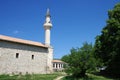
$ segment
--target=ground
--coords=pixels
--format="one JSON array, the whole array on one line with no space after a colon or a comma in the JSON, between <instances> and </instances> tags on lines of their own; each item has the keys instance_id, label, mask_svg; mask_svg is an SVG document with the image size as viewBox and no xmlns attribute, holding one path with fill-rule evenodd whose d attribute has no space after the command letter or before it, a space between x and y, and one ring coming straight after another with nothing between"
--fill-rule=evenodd
<instances>
[{"instance_id":1,"label":"ground","mask_svg":"<svg viewBox=\"0 0 120 80\"><path fill-rule=\"evenodd\" d=\"M87 74L87 76L83 78L79 78L77 79L73 78L70 76L69 76L62 72L63 73L59 72L58 73L48 74L35 74L29 75L31 74L23 75L0 75L0 80L115 80L113 79L102 76L98 75L100 76L93 74ZM120 80L120 79L114 79L116 80Z\"/></svg>"}]
</instances>

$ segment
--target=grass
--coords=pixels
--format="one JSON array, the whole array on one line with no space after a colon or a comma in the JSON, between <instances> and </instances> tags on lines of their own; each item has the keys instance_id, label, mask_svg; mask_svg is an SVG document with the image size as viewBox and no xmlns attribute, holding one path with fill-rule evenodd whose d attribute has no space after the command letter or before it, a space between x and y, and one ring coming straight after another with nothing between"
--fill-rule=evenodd
<instances>
[{"instance_id":1,"label":"grass","mask_svg":"<svg viewBox=\"0 0 120 80\"><path fill-rule=\"evenodd\" d=\"M31 74L23 75L15 75L11 76L7 75L0 75L0 80L53 80L57 77L61 75L62 74L56 73L52 74L35 74L29 75Z\"/></svg>"},{"instance_id":2,"label":"grass","mask_svg":"<svg viewBox=\"0 0 120 80\"><path fill-rule=\"evenodd\" d=\"M83 78L79 78L79 79L78 78L76 79L70 76L67 76L62 79L63 80L112 80L114 79L107 78L102 76L98 76L91 74L87 74L87 76Z\"/></svg>"},{"instance_id":3,"label":"grass","mask_svg":"<svg viewBox=\"0 0 120 80\"><path fill-rule=\"evenodd\" d=\"M29 75L31 74L23 75L12 75L14 76L6 75L0 75L0 80L54 80L56 77L64 75L65 74L59 73L55 73L53 74L35 74ZM107 78L105 77L92 74L87 74L87 76L83 78L76 79L70 76L67 76L60 80L112 80L114 79ZM117 80L119 80L118 78Z\"/></svg>"}]
</instances>

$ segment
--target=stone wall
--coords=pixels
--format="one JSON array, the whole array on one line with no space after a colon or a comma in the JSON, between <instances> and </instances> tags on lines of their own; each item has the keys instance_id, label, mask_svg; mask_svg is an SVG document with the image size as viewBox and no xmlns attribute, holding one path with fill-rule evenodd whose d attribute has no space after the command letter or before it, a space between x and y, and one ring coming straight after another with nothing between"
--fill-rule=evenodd
<instances>
[{"instance_id":1,"label":"stone wall","mask_svg":"<svg viewBox=\"0 0 120 80\"><path fill-rule=\"evenodd\" d=\"M49 52L47 60L47 70L48 72L46 73L52 73L53 71L53 63L52 65L53 57L53 49L54 48L50 47L48 49Z\"/></svg>"},{"instance_id":2,"label":"stone wall","mask_svg":"<svg viewBox=\"0 0 120 80\"><path fill-rule=\"evenodd\" d=\"M45 74L49 72L47 68L49 67L47 66L52 67L48 64L52 64L50 62L53 60L52 59L52 55L49 56L49 52L50 53L48 48L37 47L35 46L27 45L16 43L9 42L0 40L0 74L27 74L25 73L33 74L31 73L38 74ZM49 60L50 61L49 63L48 60L48 55L50 59Z\"/></svg>"}]
</instances>

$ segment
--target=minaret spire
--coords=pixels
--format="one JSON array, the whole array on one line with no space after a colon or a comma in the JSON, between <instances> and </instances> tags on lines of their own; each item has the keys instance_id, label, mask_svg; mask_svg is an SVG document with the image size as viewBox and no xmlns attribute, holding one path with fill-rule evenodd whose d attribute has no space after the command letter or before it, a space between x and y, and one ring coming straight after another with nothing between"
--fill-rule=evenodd
<instances>
[{"instance_id":1,"label":"minaret spire","mask_svg":"<svg viewBox=\"0 0 120 80\"><path fill-rule=\"evenodd\" d=\"M47 10L45 24L44 22L45 35L45 45L50 46L50 30L52 26L52 24L50 19L51 15L50 17L50 12L49 7Z\"/></svg>"},{"instance_id":2,"label":"minaret spire","mask_svg":"<svg viewBox=\"0 0 120 80\"><path fill-rule=\"evenodd\" d=\"M46 16L49 16L50 18L50 11L48 7L47 10Z\"/></svg>"}]
</instances>

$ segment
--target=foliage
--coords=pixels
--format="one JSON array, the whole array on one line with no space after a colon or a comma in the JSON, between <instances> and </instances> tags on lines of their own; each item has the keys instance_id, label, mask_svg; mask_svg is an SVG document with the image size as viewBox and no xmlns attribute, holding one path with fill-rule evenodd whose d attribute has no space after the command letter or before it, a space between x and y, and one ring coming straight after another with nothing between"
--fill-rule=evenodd
<instances>
[{"instance_id":1,"label":"foliage","mask_svg":"<svg viewBox=\"0 0 120 80\"><path fill-rule=\"evenodd\" d=\"M61 74L34 74L32 75L28 74L26 75L12 75L14 76L6 75L0 75L0 80L55 80L53 79L60 75Z\"/></svg>"},{"instance_id":2,"label":"foliage","mask_svg":"<svg viewBox=\"0 0 120 80\"><path fill-rule=\"evenodd\" d=\"M68 55L66 55L62 57L62 60L68 63L68 66L66 70L67 73L73 73L71 74L75 77L84 77L87 70L88 71L95 69L95 60L93 56L92 49L93 49L92 44L88 44L87 42L83 44L83 47L79 48L72 48L70 52L72 52Z\"/></svg>"},{"instance_id":3,"label":"foliage","mask_svg":"<svg viewBox=\"0 0 120 80\"><path fill-rule=\"evenodd\" d=\"M75 78L71 76L67 76L62 79L63 80L112 80L114 79L110 79L102 76L98 76L91 74L86 74L88 75L82 78Z\"/></svg>"},{"instance_id":4,"label":"foliage","mask_svg":"<svg viewBox=\"0 0 120 80\"><path fill-rule=\"evenodd\" d=\"M120 3L119 3L117 4L116 4L113 10L109 10L108 13L108 17L109 19L107 20L107 24L104 28L103 27L102 34L96 37L95 48L95 55L98 60L99 58L99 61L105 65L102 66L107 66L106 71L110 72L108 74L120 75Z\"/></svg>"},{"instance_id":5,"label":"foliage","mask_svg":"<svg viewBox=\"0 0 120 80\"><path fill-rule=\"evenodd\" d=\"M67 64L69 61L69 55L64 55L61 59L61 60L66 62Z\"/></svg>"}]
</instances>

